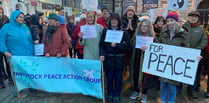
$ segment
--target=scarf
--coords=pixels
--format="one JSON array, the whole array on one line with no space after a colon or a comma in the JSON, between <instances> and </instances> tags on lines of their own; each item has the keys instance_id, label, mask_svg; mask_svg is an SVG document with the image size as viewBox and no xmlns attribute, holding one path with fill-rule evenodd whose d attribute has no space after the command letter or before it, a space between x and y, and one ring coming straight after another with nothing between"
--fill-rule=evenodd
<instances>
[{"instance_id":1,"label":"scarf","mask_svg":"<svg viewBox=\"0 0 209 103\"><path fill-rule=\"evenodd\" d=\"M199 22L195 23L190 23L191 25L191 27L193 27L197 25L198 23Z\"/></svg>"},{"instance_id":2,"label":"scarf","mask_svg":"<svg viewBox=\"0 0 209 103\"><path fill-rule=\"evenodd\" d=\"M53 33L57 30L57 26L48 26L45 36L45 42L47 43L51 43L51 38Z\"/></svg>"}]
</instances>

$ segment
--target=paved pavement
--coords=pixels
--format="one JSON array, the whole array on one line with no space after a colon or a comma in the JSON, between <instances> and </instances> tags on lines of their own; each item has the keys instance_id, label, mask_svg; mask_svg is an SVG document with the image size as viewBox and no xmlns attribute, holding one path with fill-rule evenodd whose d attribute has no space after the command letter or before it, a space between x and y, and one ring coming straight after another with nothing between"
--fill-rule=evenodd
<instances>
[{"instance_id":1,"label":"paved pavement","mask_svg":"<svg viewBox=\"0 0 209 103\"><path fill-rule=\"evenodd\" d=\"M22 96L19 98L13 96L14 88L11 84L7 84L5 80L6 88L4 89L0 89L0 103L102 103L102 100L89 96L85 96L81 94L59 94L49 93L41 91L36 92L32 92L28 90L24 90L20 92ZM199 93L198 91L199 98L191 101L189 101L186 95L185 90L186 87L184 86L183 90L181 95L177 95L176 103L209 103L209 99L205 98L204 96L206 89L206 81L208 80L205 80L201 82L201 88ZM153 89L148 92L148 103L160 103L159 92ZM140 101L138 100L130 100L129 97L131 94L132 93L131 90L128 90L122 94L121 98L120 103L140 103Z\"/></svg>"}]
</instances>

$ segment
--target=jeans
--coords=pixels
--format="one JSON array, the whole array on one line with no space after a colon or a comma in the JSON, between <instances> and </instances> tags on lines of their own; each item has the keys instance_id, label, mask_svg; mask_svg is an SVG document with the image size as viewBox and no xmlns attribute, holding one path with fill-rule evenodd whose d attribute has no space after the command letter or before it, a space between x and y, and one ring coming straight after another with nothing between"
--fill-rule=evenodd
<instances>
[{"instance_id":1,"label":"jeans","mask_svg":"<svg viewBox=\"0 0 209 103\"><path fill-rule=\"evenodd\" d=\"M160 82L160 95L161 101L162 103L166 103L167 99L168 101L168 103L174 103L174 102L176 98L176 85L167 83L165 82Z\"/></svg>"},{"instance_id":2,"label":"jeans","mask_svg":"<svg viewBox=\"0 0 209 103\"><path fill-rule=\"evenodd\" d=\"M122 70L117 70L107 69L106 72L107 87L107 92L108 96L112 96L119 97L121 93L122 83L122 71L124 70L120 69ZM115 80L115 84L114 82Z\"/></svg>"}]
</instances>

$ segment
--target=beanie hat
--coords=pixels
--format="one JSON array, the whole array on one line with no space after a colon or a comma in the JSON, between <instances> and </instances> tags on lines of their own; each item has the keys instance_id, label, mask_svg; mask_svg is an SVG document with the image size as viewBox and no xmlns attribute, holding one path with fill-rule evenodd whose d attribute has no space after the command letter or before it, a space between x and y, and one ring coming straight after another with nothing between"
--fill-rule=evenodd
<instances>
[{"instance_id":1,"label":"beanie hat","mask_svg":"<svg viewBox=\"0 0 209 103\"><path fill-rule=\"evenodd\" d=\"M195 15L199 17L200 17L200 13L197 11L193 11L189 13L188 16L192 16Z\"/></svg>"},{"instance_id":2,"label":"beanie hat","mask_svg":"<svg viewBox=\"0 0 209 103\"><path fill-rule=\"evenodd\" d=\"M169 18L171 18L177 21L178 23L179 18L178 14L175 12L171 12L167 14L166 19L167 20Z\"/></svg>"},{"instance_id":3,"label":"beanie hat","mask_svg":"<svg viewBox=\"0 0 209 103\"><path fill-rule=\"evenodd\" d=\"M133 6L128 6L126 10L126 12L129 10L133 11L135 14L135 7Z\"/></svg>"},{"instance_id":4,"label":"beanie hat","mask_svg":"<svg viewBox=\"0 0 209 103\"><path fill-rule=\"evenodd\" d=\"M48 17L48 19L52 19L58 21L58 15L57 17L56 13L50 13Z\"/></svg>"},{"instance_id":5,"label":"beanie hat","mask_svg":"<svg viewBox=\"0 0 209 103\"><path fill-rule=\"evenodd\" d=\"M58 15L58 20L59 24L65 24L65 20L64 16L60 15Z\"/></svg>"}]
</instances>

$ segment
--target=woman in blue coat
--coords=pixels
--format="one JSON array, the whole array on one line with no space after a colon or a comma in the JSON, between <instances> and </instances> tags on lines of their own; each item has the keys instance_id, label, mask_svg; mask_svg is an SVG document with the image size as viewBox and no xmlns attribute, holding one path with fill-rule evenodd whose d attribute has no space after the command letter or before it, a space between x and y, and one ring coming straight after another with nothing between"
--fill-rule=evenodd
<instances>
[{"instance_id":1,"label":"woman in blue coat","mask_svg":"<svg viewBox=\"0 0 209 103\"><path fill-rule=\"evenodd\" d=\"M8 58L11 58L12 55L23 56L33 56L33 42L31 34L29 28L23 23L24 19L24 15L23 12L19 11L20 10L16 10L12 12L10 18L10 23L4 25L0 31L0 51L5 54Z\"/></svg>"}]
</instances>

